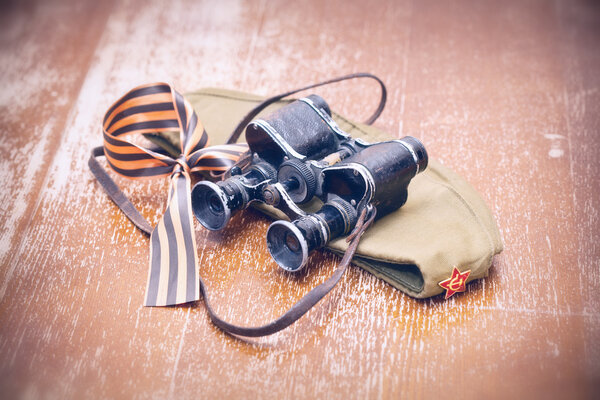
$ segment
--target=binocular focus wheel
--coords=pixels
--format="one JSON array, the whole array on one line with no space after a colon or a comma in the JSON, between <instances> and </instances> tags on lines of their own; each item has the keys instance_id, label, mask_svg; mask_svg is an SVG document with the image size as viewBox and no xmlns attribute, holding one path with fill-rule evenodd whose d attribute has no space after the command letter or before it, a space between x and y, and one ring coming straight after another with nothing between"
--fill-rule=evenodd
<instances>
[{"instance_id":1,"label":"binocular focus wheel","mask_svg":"<svg viewBox=\"0 0 600 400\"><path fill-rule=\"evenodd\" d=\"M317 187L317 181L313 171L307 164L299 160L292 159L284 162L281 165L278 172L278 181L283 184L287 183L289 187L287 191L290 197L294 203L303 204L309 201L314 197Z\"/></svg>"}]
</instances>

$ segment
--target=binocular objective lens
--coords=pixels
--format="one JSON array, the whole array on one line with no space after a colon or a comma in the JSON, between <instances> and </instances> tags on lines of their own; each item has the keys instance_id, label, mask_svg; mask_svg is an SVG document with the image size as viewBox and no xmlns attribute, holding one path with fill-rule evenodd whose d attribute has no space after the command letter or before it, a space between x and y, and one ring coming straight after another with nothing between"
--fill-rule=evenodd
<instances>
[{"instance_id":1,"label":"binocular objective lens","mask_svg":"<svg viewBox=\"0 0 600 400\"><path fill-rule=\"evenodd\" d=\"M212 212L217 213L222 213L223 211L223 206L220 198L214 193L213 192L210 196L208 203L210 208Z\"/></svg>"},{"instance_id":2,"label":"binocular objective lens","mask_svg":"<svg viewBox=\"0 0 600 400\"><path fill-rule=\"evenodd\" d=\"M300 244L297 239L296 236L289 232L286 232L285 237L285 244L290 251L294 253L297 253L300 249Z\"/></svg>"}]
</instances>

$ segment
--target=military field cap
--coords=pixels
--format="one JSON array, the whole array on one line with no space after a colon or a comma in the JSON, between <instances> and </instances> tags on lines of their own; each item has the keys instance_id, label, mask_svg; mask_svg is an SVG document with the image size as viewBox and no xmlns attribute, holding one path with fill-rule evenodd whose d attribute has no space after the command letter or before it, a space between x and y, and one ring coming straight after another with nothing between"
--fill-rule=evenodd
<instances>
[{"instance_id":1,"label":"military field cap","mask_svg":"<svg viewBox=\"0 0 600 400\"><path fill-rule=\"evenodd\" d=\"M396 211L376 221L363 236L352 262L413 297L424 298L446 292L446 297L464 290L467 282L487 276L494 255L500 253L503 247L497 225L489 209L479 195L463 178L440 163L430 159L427 169L413 178L408 188L408 198L406 204ZM223 144L241 119L265 98L256 95L222 89L208 88L185 94L211 138L211 145ZM361 138L372 143L391 139L389 135L375 127L353 122L332 111L334 119L340 127L354 138ZM343 254L347 247L345 239L341 238L330 242L328 248L337 254ZM271 217L287 219L281 212L271 207L260 204L257 208ZM292 100L283 100L268 107L260 115L266 115Z\"/></svg>"}]
</instances>

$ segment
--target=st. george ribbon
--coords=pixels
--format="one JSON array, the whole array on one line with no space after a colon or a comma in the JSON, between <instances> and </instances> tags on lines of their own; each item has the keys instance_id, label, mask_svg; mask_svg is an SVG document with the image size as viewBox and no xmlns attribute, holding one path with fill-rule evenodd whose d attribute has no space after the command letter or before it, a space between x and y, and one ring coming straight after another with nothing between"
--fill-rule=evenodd
<instances>
[{"instance_id":1,"label":"st. george ribbon","mask_svg":"<svg viewBox=\"0 0 600 400\"><path fill-rule=\"evenodd\" d=\"M247 144L231 144L208 147L209 138L191 105L183 96L166 83L155 83L134 88L112 105L105 115L103 122L103 152L110 167L120 175L135 179L170 175L170 189L167 209L157 225L151 232L150 243L150 265L144 306L166 306L199 300L199 288L198 263L192 217L190 191L191 187L190 173L198 171L221 173L229 169L248 149ZM177 158L161 154L122 138L129 135L180 130L181 155ZM110 196L119 204L115 197L123 196L120 192ZM145 232L151 229L141 227Z\"/></svg>"}]
</instances>

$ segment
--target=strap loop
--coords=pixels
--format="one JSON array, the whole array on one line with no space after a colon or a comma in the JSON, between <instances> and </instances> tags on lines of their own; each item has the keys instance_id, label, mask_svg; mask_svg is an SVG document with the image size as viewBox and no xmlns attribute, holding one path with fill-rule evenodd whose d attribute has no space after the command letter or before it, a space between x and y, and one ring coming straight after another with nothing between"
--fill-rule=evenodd
<instances>
[{"instance_id":1,"label":"strap loop","mask_svg":"<svg viewBox=\"0 0 600 400\"><path fill-rule=\"evenodd\" d=\"M217 326L226 332L231 334L249 337L258 337L270 335L284 329L292 324L300 318L313 307L334 288L341 279L357 249L361 236L365 232L375 219L376 212L372 212L368 219L365 219L366 207L361 214L362 225L356 227L356 232L339 265L331 276L324 282L314 288L304 296L280 317L269 323L258 327L243 327L232 324L220 318L214 311L209 300L204 283L200 279L200 285L205 301L206 307L212 322Z\"/></svg>"},{"instance_id":2,"label":"strap loop","mask_svg":"<svg viewBox=\"0 0 600 400\"><path fill-rule=\"evenodd\" d=\"M382 112L385 106L387 98L387 90L382 80L373 74L367 73L355 73L335 78L279 94L266 99L251 110L238 124L226 142L227 144L236 143L246 126L262 111L270 105L284 98L302 91L343 81L358 78L368 78L376 80L381 89L381 97L377 108L373 114L365 121L365 124L369 125L373 124Z\"/></svg>"}]
</instances>

